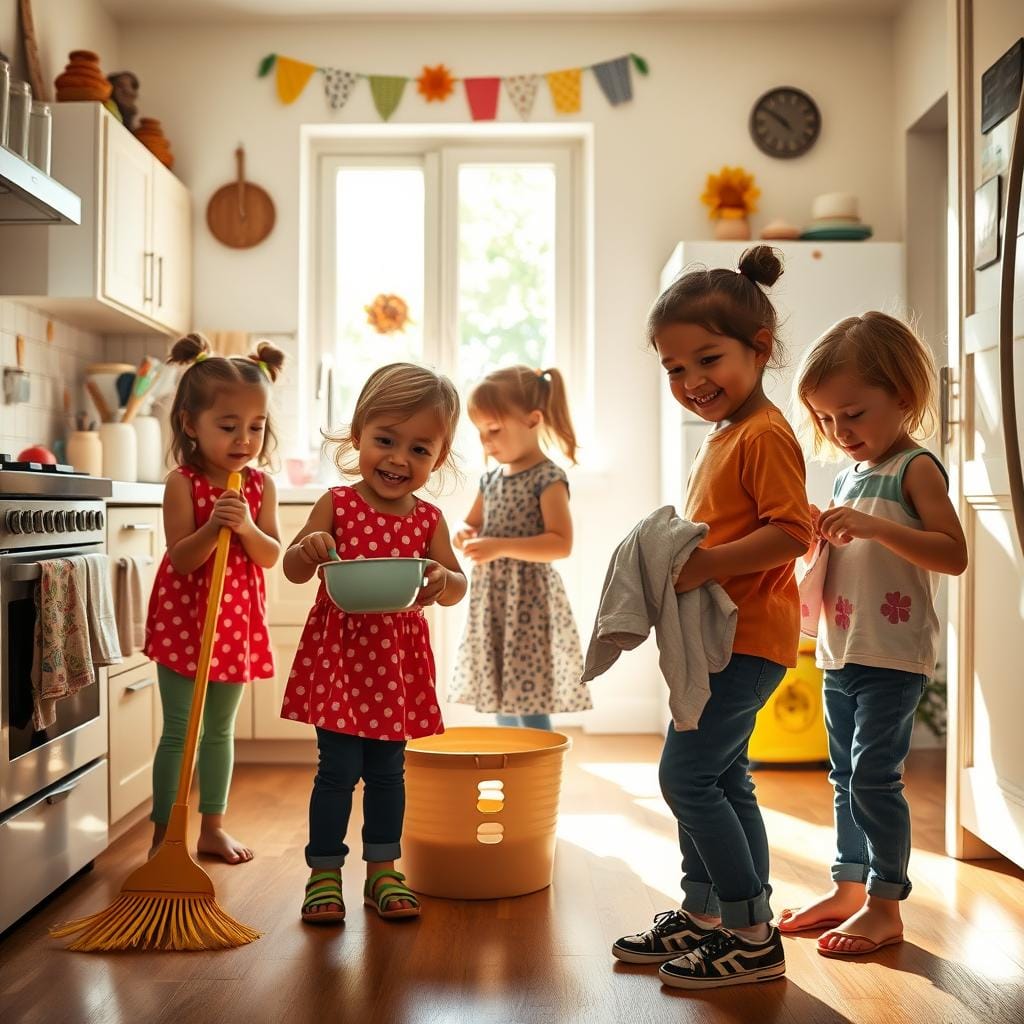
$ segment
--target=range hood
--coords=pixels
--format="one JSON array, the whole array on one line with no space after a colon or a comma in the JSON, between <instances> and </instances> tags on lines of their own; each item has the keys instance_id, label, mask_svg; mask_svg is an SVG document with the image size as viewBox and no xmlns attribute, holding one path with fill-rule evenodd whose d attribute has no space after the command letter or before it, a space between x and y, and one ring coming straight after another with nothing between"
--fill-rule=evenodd
<instances>
[{"instance_id":1,"label":"range hood","mask_svg":"<svg viewBox=\"0 0 1024 1024\"><path fill-rule=\"evenodd\" d=\"M0 224L62 224L77 225L81 223L81 202L80 197L4 146L0 146Z\"/></svg>"}]
</instances>

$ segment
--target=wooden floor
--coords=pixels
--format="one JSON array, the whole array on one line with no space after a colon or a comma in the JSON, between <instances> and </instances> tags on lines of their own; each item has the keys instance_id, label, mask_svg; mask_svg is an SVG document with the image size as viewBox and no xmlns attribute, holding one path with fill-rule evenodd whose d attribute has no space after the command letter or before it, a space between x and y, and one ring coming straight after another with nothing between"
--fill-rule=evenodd
<instances>
[{"instance_id":1,"label":"wooden floor","mask_svg":"<svg viewBox=\"0 0 1024 1024\"><path fill-rule=\"evenodd\" d=\"M141 824L112 846L88 873L0 940L0 1016L6 1022L78 1022L261 1024L268 1022L338 1021L365 1024L523 1024L651 1022L881 1022L987 1024L1024 1021L1024 873L1005 862L958 863L942 855L942 758L931 751L913 755L906 778L915 821L914 892L906 907L906 942L862 963L828 960L815 954L813 938L786 939L787 979L690 996L661 986L655 970L615 962L608 951L616 936L646 927L655 912L678 904L678 855L673 825L657 791L656 763L661 743L656 737L575 737L563 792L555 882L551 889L515 900L469 903L426 899L421 921L401 924L378 921L360 902L362 864L354 858L344 871L350 918L340 931L302 926L297 912L306 870L302 859L310 767L242 765L237 771L229 824L258 851L251 865L211 867L220 904L237 918L266 932L260 941L242 949L217 953L90 955L69 953L45 935L48 925L105 907L146 852L148 828ZM831 795L824 772L761 771L756 779L772 845L776 912L820 890L831 855Z\"/></svg>"}]
</instances>

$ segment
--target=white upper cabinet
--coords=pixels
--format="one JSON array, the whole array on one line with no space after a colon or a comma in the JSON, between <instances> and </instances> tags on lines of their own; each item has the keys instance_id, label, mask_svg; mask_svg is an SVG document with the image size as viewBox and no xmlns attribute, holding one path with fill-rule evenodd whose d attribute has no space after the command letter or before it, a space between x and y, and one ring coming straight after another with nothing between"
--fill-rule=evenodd
<instances>
[{"instance_id":1,"label":"white upper cabinet","mask_svg":"<svg viewBox=\"0 0 1024 1024\"><path fill-rule=\"evenodd\" d=\"M82 327L112 333L129 333L149 328L176 335L191 329L192 227L191 195L183 185L99 103L61 103L53 106L53 173L82 197L82 223L78 226L4 228L0 256L0 294L20 299Z\"/></svg>"}]
</instances>

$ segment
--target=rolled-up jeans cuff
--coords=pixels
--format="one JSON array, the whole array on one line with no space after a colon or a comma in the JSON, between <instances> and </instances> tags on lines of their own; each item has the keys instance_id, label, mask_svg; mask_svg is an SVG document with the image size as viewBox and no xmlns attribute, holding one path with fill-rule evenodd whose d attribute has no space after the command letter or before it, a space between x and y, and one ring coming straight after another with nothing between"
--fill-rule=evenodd
<instances>
[{"instance_id":1,"label":"rolled-up jeans cuff","mask_svg":"<svg viewBox=\"0 0 1024 1024\"><path fill-rule=\"evenodd\" d=\"M307 866L313 869L328 870L341 869L345 860L345 856L340 854L316 856L307 854L305 858Z\"/></svg>"},{"instance_id":2,"label":"rolled-up jeans cuff","mask_svg":"<svg viewBox=\"0 0 1024 1024\"><path fill-rule=\"evenodd\" d=\"M771 921L772 915L770 904L770 890L765 888L754 898L737 902L720 901L722 926L728 928L743 928Z\"/></svg>"},{"instance_id":3,"label":"rolled-up jeans cuff","mask_svg":"<svg viewBox=\"0 0 1024 1024\"><path fill-rule=\"evenodd\" d=\"M366 843L363 847L363 860L369 862L383 862L397 860L401 855L400 841L386 843Z\"/></svg>"},{"instance_id":4,"label":"rolled-up jeans cuff","mask_svg":"<svg viewBox=\"0 0 1024 1024\"><path fill-rule=\"evenodd\" d=\"M683 898L681 906L683 910L698 914L714 917L720 916L720 909L718 897L713 884L693 881L684 881L682 884Z\"/></svg>"},{"instance_id":5,"label":"rolled-up jeans cuff","mask_svg":"<svg viewBox=\"0 0 1024 1024\"><path fill-rule=\"evenodd\" d=\"M831 876L833 881L857 882L863 884L867 882L869 869L867 864L843 863L834 863L831 868Z\"/></svg>"},{"instance_id":6,"label":"rolled-up jeans cuff","mask_svg":"<svg viewBox=\"0 0 1024 1024\"><path fill-rule=\"evenodd\" d=\"M913 887L909 881L905 883L889 882L876 877L872 877L867 880L866 891L868 895L891 900L903 900L907 899Z\"/></svg>"}]
</instances>

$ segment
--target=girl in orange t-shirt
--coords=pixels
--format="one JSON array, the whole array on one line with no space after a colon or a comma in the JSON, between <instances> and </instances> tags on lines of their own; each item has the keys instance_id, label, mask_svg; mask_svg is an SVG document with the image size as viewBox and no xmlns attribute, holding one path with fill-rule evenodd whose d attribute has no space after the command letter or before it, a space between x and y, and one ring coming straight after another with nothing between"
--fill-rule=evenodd
<instances>
[{"instance_id":1,"label":"girl in orange t-shirt","mask_svg":"<svg viewBox=\"0 0 1024 1024\"><path fill-rule=\"evenodd\" d=\"M762 376L779 354L776 312L762 288L772 286L783 270L772 248L758 245L742 254L738 269L695 270L678 279L656 301L648 317L647 335L668 375L672 395L682 405L713 425L690 470L685 518L710 526L704 545L691 555L676 581L677 592L690 591L713 579L721 584L739 608L733 655L725 669L710 676L710 696L695 730L678 732L670 725L660 764L661 790L677 821L683 868L681 909L658 914L651 930L617 940L613 955L628 962L661 963L660 980L671 986L694 989L765 980L785 974L785 959L778 930L771 926L768 841L748 769L747 747L757 714L796 661L800 615L793 561L806 551L813 535L800 446L783 415L764 394Z\"/></svg>"}]
</instances>

